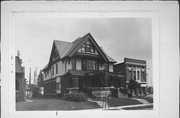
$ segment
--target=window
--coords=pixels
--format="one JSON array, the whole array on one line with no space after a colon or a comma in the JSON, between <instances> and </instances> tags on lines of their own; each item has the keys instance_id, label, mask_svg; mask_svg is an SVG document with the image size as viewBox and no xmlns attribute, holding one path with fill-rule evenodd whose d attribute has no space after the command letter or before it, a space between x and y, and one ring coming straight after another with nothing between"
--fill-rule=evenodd
<instances>
[{"instance_id":1,"label":"window","mask_svg":"<svg viewBox=\"0 0 180 118\"><path fill-rule=\"evenodd\" d=\"M145 72L142 72L141 75L141 80L144 82L146 82L146 77Z\"/></svg>"},{"instance_id":2,"label":"window","mask_svg":"<svg viewBox=\"0 0 180 118\"><path fill-rule=\"evenodd\" d=\"M109 65L108 64L104 64L104 70L109 71Z\"/></svg>"},{"instance_id":3,"label":"window","mask_svg":"<svg viewBox=\"0 0 180 118\"><path fill-rule=\"evenodd\" d=\"M133 71L133 79L136 80L136 71Z\"/></svg>"},{"instance_id":4,"label":"window","mask_svg":"<svg viewBox=\"0 0 180 118\"><path fill-rule=\"evenodd\" d=\"M58 72L58 64L56 64L56 75Z\"/></svg>"},{"instance_id":5,"label":"window","mask_svg":"<svg viewBox=\"0 0 180 118\"><path fill-rule=\"evenodd\" d=\"M84 54L85 51L85 45L82 45L81 49Z\"/></svg>"},{"instance_id":6,"label":"window","mask_svg":"<svg viewBox=\"0 0 180 118\"><path fill-rule=\"evenodd\" d=\"M133 71L129 70L129 79L132 79L132 72Z\"/></svg>"},{"instance_id":7,"label":"window","mask_svg":"<svg viewBox=\"0 0 180 118\"><path fill-rule=\"evenodd\" d=\"M95 61L89 60L87 60L87 70L95 70Z\"/></svg>"},{"instance_id":8,"label":"window","mask_svg":"<svg viewBox=\"0 0 180 118\"><path fill-rule=\"evenodd\" d=\"M54 66L52 66L52 75L54 75Z\"/></svg>"},{"instance_id":9,"label":"window","mask_svg":"<svg viewBox=\"0 0 180 118\"><path fill-rule=\"evenodd\" d=\"M139 70L138 72L137 70L137 79L140 80Z\"/></svg>"},{"instance_id":10,"label":"window","mask_svg":"<svg viewBox=\"0 0 180 118\"><path fill-rule=\"evenodd\" d=\"M90 52L90 45L88 45L90 44L86 45L86 52Z\"/></svg>"},{"instance_id":11,"label":"window","mask_svg":"<svg viewBox=\"0 0 180 118\"><path fill-rule=\"evenodd\" d=\"M90 60L82 59L82 70L97 70L97 66L96 68L97 65L97 62L93 60Z\"/></svg>"},{"instance_id":12,"label":"window","mask_svg":"<svg viewBox=\"0 0 180 118\"><path fill-rule=\"evenodd\" d=\"M76 59L72 59L71 61L72 65L72 70L76 70Z\"/></svg>"},{"instance_id":13,"label":"window","mask_svg":"<svg viewBox=\"0 0 180 118\"><path fill-rule=\"evenodd\" d=\"M83 45L81 47L77 52L87 53L94 54L98 55L97 51L96 51L94 46L93 45L90 41L88 41Z\"/></svg>"},{"instance_id":14,"label":"window","mask_svg":"<svg viewBox=\"0 0 180 118\"><path fill-rule=\"evenodd\" d=\"M95 50L93 46L90 48L90 52L92 53L95 53Z\"/></svg>"},{"instance_id":15,"label":"window","mask_svg":"<svg viewBox=\"0 0 180 118\"><path fill-rule=\"evenodd\" d=\"M79 79L77 78L72 78L72 87L78 87L79 85Z\"/></svg>"},{"instance_id":16,"label":"window","mask_svg":"<svg viewBox=\"0 0 180 118\"><path fill-rule=\"evenodd\" d=\"M82 59L82 70L87 70L87 67L86 60Z\"/></svg>"}]
</instances>

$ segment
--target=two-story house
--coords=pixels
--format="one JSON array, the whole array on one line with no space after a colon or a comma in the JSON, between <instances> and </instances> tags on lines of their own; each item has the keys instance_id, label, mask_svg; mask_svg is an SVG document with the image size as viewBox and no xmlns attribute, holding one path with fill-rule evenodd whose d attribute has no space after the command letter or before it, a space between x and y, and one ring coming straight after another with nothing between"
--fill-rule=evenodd
<instances>
[{"instance_id":1,"label":"two-story house","mask_svg":"<svg viewBox=\"0 0 180 118\"><path fill-rule=\"evenodd\" d=\"M114 60L105 53L103 49L99 46L90 33L89 33L81 37L77 38L76 40L72 42L68 42L55 40L53 43L52 50L50 56L49 62L48 63L44 68L43 70L44 74L44 79L45 83L44 90L45 95L52 95L63 94L67 92L69 90L76 90L85 92L93 88L102 87L108 87L113 86L118 87L120 84L120 79L122 76L114 74L113 71L113 66L116 61Z\"/></svg>"}]
</instances>

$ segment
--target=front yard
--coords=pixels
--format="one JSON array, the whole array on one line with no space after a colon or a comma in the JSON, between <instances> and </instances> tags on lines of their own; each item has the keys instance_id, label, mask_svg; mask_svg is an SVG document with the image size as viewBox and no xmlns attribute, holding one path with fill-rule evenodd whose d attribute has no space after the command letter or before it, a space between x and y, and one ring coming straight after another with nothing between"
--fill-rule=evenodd
<instances>
[{"instance_id":1,"label":"front yard","mask_svg":"<svg viewBox=\"0 0 180 118\"><path fill-rule=\"evenodd\" d=\"M19 111L25 111L42 110L75 110L88 109L92 109L99 108L99 107L96 103L90 102L76 102L68 101L60 99L52 98L40 98L38 99L34 99L30 101L25 101L17 102L16 105L16 110Z\"/></svg>"},{"instance_id":2,"label":"front yard","mask_svg":"<svg viewBox=\"0 0 180 118\"><path fill-rule=\"evenodd\" d=\"M36 98L36 99L24 101L18 102L16 102L16 110L19 111L26 111L41 110L39 111L46 110L75 110L92 109L101 109L102 107L102 98L90 98L92 99L85 102L78 102L62 99L64 98ZM151 109L153 108L153 104L149 106L142 106L142 104L146 104L139 100L138 99L143 99L147 101L149 103L153 103L153 97L137 96L139 97L125 98L109 98L108 97L107 102L110 108L111 107L116 107L132 105L132 108L128 108L125 110L146 109ZM136 105L136 107L133 107L133 105ZM139 106L137 108L137 105L141 105ZM137 99L133 99L136 98L138 98Z\"/></svg>"},{"instance_id":3,"label":"front yard","mask_svg":"<svg viewBox=\"0 0 180 118\"><path fill-rule=\"evenodd\" d=\"M135 100L128 98L111 98L113 99L109 99L108 102L108 103L110 107L122 106L133 105L142 104L142 103L136 100Z\"/></svg>"}]
</instances>

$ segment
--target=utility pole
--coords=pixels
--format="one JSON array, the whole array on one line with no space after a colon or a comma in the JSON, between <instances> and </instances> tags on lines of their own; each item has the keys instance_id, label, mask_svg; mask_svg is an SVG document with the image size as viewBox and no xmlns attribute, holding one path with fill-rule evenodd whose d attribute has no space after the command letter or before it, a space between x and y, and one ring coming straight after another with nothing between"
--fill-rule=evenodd
<instances>
[{"instance_id":1,"label":"utility pole","mask_svg":"<svg viewBox=\"0 0 180 118\"><path fill-rule=\"evenodd\" d=\"M29 79L29 85L31 85L31 66L30 68Z\"/></svg>"},{"instance_id":2,"label":"utility pole","mask_svg":"<svg viewBox=\"0 0 180 118\"><path fill-rule=\"evenodd\" d=\"M31 85L31 65L29 64L30 65L30 69L29 78L29 85ZM29 63L31 63L31 60L29 60Z\"/></svg>"},{"instance_id":3,"label":"utility pole","mask_svg":"<svg viewBox=\"0 0 180 118\"><path fill-rule=\"evenodd\" d=\"M34 73L34 85L36 85L37 75L37 68L36 66Z\"/></svg>"}]
</instances>

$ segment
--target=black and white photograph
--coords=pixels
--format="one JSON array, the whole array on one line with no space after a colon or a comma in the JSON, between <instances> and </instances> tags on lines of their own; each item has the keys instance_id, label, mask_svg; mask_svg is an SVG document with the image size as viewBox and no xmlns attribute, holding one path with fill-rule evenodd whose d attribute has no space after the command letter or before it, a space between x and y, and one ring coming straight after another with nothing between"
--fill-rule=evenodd
<instances>
[{"instance_id":1,"label":"black and white photograph","mask_svg":"<svg viewBox=\"0 0 180 118\"><path fill-rule=\"evenodd\" d=\"M172 81L169 81L170 74L167 72L172 72L172 68L167 71L167 67L171 68L176 63L176 57L174 57L175 61L170 63L162 61L174 56L172 52L170 56L165 56L167 51L171 49L167 49L167 44L174 45L175 43L168 42L168 35L166 38L161 32L164 30L161 22L168 22L173 20L163 20L159 13L164 13L163 10L159 11L161 4L154 10L150 5L149 10L145 8L143 10L135 5L135 7L124 7L120 8L113 1L110 4L104 3L105 7L100 7L99 3L93 3L87 4L79 2L78 7L70 6L71 2L69 3L56 4L53 2L35 4L32 1L32 4L23 6L8 4L4 6L3 13L7 13L10 15L4 15L8 20L3 26L8 28L3 31L8 33L2 36L9 39L3 42L6 46L2 45L3 49L2 52L9 60L9 64L4 64L5 60L3 58L1 64L9 66L2 66L2 78L8 79L1 79L2 89L1 93L3 114L1 116L24 117L32 117L37 115L46 117L51 116L55 117L60 116L65 117L71 115L75 117L90 115L111 116L127 116L131 118L136 115L136 117L140 117L154 118L152 117L162 118L165 109L169 109L178 101L172 101L172 104L164 108L165 104L169 104L171 97L177 97L175 90L178 86L173 86L174 78L176 74L172 75ZM175 26L177 18L173 14L170 16L175 19L173 26ZM174 14L175 9L167 10L166 11ZM78 4L72 2L73 6ZM168 114L167 116L173 116L173 114ZM163 97L168 93L167 98ZM176 42L177 37L173 38ZM170 112L175 114L176 111ZM121 7L121 4L117 2Z\"/></svg>"},{"instance_id":2,"label":"black and white photograph","mask_svg":"<svg viewBox=\"0 0 180 118\"><path fill-rule=\"evenodd\" d=\"M41 18L35 19L31 18L27 19L17 19L16 22L15 34L16 62L16 111L27 110L123 110L149 110L153 109L152 58L152 22L151 18L83 18L55 19L51 18L49 19Z\"/></svg>"}]
</instances>

